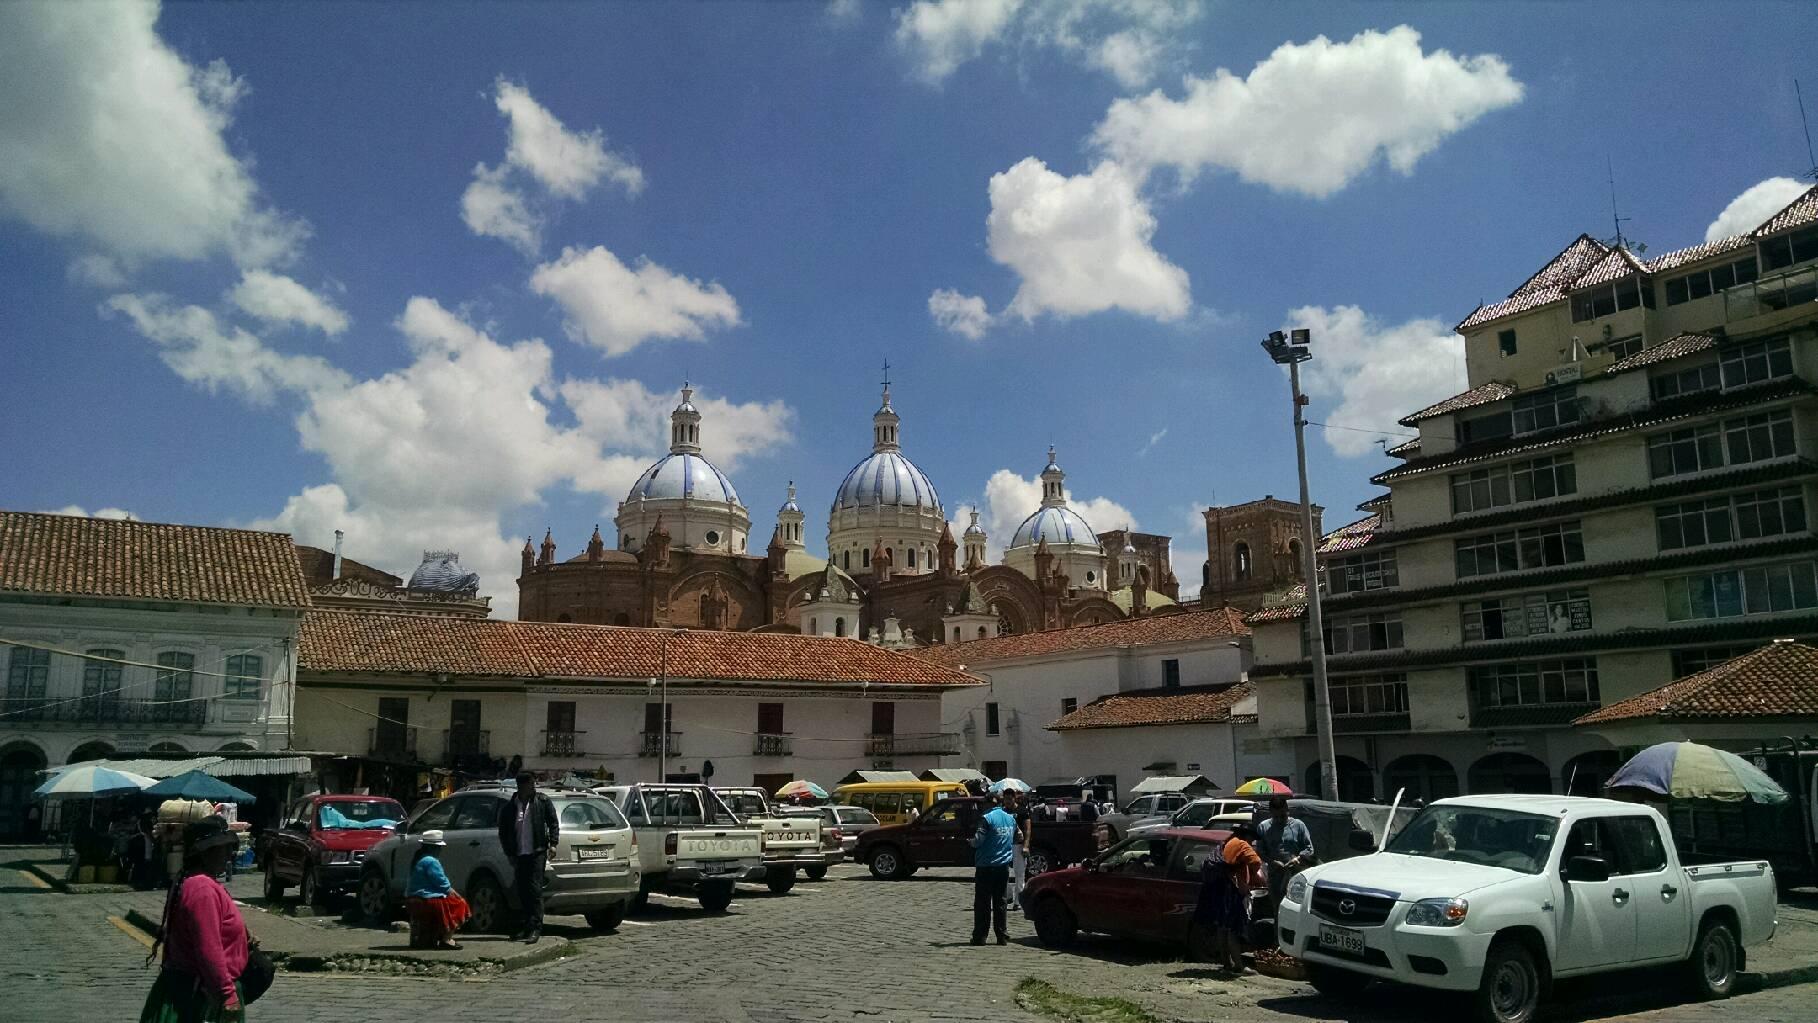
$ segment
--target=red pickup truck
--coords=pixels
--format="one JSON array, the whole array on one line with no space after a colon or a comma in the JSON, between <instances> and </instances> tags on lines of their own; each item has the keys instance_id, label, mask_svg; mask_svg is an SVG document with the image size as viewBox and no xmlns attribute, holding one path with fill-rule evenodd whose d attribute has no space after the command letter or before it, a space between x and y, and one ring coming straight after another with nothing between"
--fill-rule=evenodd
<instances>
[{"instance_id":1,"label":"red pickup truck","mask_svg":"<svg viewBox=\"0 0 1818 1023\"><path fill-rule=\"evenodd\" d=\"M264 894L268 900L279 900L288 887L298 886L300 899L312 906L324 906L334 894L353 890L359 883L363 861L369 849L392 832L392 825L404 822L406 809L394 799L364 795L314 795L293 802L279 827L266 841Z\"/></svg>"},{"instance_id":2,"label":"red pickup truck","mask_svg":"<svg viewBox=\"0 0 1818 1023\"><path fill-rule=\"evenodd\" d=\"M900 881L923 867L957 866L971 867L976 853L970 843L980 814L996 804L992 800L974 797L945 799L935 804L912 823L875 828L860 834L853 858L867 865L875 878ZM1030 876L1089 858L1109 845L1110 829L1104 823L1077 821L1034 822L1027 871Z\"/></svg>"}]
</instances>

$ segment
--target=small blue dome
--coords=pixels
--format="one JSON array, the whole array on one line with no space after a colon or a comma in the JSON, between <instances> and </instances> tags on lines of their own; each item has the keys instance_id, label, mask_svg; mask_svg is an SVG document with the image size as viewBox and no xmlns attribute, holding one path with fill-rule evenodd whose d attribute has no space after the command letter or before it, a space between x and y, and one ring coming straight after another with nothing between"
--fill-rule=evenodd
<instances>
[{"instance_id":1,"label":"small blue dome","mask_svg":"<svg viewBox=\"0 0 1818 1023\"><path fill-rule=\"evenodd\" d=\"M1081 545L1100 546L1097 536L1090 525L1077 513L1065 506L1041 507L1020 525L1013 536L1008 548L1032 547L1045 540L1050 547L1061 545Z\"/></svg>"},{"instance_id":2,"label":"small blue dome","mask_svg":"<svg viewBox=\"0 0 1818 1023\"><path fill-rule=\"evenodd\" d=\"M639 499L654 500L688 498L695 501L718 502L740 505L739 498L730 480L701 455L689 453L675 453L663 457L644 472L634 484L627 497L627 503L635 504Z\"/></svg>"},{"instance_id":3,"label":"small blue dome","mask_svg":"<svg viewBox=\"0 0 1818 1023\"><path fill-rule=\"evenodd\" d=\"M873 453L851 470L839 488L833 507L835 513L847 509L870 507L901 507L925 509L941 515L941 505L937 493L925 473L898 451L888 450Z\"/></svg>"}]
</instances>

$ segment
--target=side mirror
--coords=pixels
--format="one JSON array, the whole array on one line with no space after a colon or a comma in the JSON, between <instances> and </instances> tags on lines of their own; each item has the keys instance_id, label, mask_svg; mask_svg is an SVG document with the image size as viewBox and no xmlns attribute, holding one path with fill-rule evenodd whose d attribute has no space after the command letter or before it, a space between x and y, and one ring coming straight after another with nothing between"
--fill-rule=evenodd
<instances>
[{"instance_id":1,"label":"side mirror","mask_svg":"<svg viewBox=\"0 0 1818 1023\"><path fill-rule=\"evenodd\" d=\"M1349 834L1347 842L1348 847L1351 851L1362 854L1369 854L1377 851L1377 846L1375 838L1369 831L1362 829L1353 829Z\"/></svg>"},{"instance_id":2,"label":"side mirror","mask_svg":"<svg viewBox=\"0 0 1818 1023\"><path fill-rule=\"evenodd\" d=\"M1564 870L1564 879L1568 882L1591 883L1599 883L1607 881L1611 875L1609 865L1602 857L1592 856L1574 856L1567 859Z\"/></svg>"}]
</instances>

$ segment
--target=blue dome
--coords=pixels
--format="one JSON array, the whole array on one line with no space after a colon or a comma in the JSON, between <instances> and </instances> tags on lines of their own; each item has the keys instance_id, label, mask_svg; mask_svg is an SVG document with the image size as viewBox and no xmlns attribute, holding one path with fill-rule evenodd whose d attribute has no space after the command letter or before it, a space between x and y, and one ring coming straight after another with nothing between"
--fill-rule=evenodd
<instances>
[{"instance_id":1,"label":"blue dome","mask_svg":"<svg viewBox=\"0 0 1818 1023\"><path fill-rule=\"evenodd\" d=\"M1077 513L1065 506L1050 506L1039 509L1022 523L1014 533L1008 548L1032 547L1045 540L1050 547L1061 545L1082 545L1099 546L1097 535L1089 524Z\"/></svg>"},{"instance_id":2,"label":"blue dome","mask_svg":"<svg viewBox=\"0 0 1818 1023\"><path fill-rule=\"evenodd\" d=\"M925 473L898 451L880 451L872 454L852 469L839 487L832 511L868 507L902 507L926 509L941 515L941 505L937 493Z\"/></svg>"},{"instance_id":3,"label":"blue dome","mask_svg":"<svg viewBox=\"0 0 1818 1023\"><path fill-rule=\"evenodd\" d=\"M730 480L702 456L690 453L675 453L663 457L643 473L632 487L627 497L627 503L634 504L640 499L653 500L688 498L695 501L718 502L740 505L739 498Z\"/></svg>"}]
</instances>

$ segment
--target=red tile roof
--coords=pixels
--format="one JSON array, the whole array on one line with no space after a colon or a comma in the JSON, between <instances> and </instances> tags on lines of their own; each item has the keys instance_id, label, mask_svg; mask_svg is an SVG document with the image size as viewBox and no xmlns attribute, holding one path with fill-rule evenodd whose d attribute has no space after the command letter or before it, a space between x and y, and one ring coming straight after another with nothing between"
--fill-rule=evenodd
<instances>
[{"instance_id":1,"label":"red tile roof","mask_svg":"<svg viewBox=\"0 0 1818 1023\"><path fill-rule=\"evenodd\" d=\"M1583 274L1571 282L1572 289L1584 288L1608 283L1643 272L1643 266L1626 249L1621 247L1612 250Z\"/></svg>"},{"instance_id":2,"label":"red tile roof","mask_svg":"<svg viewBox=\"0 0 1818 1023\"><path fill-rule=\"evenodd\" d=\"M1416 437L1386 450L1386 454L1393 457L1404 458L1416 457L1420 451L1420 439Z\"/></svg>"},{"instance_id":3,"label":"red tile roof","mask_svg":"<svg viewBox=\"0 0 1818 1023\"><path fill-rule=\"evenodd\" d=\"M303 609L310 605L308 591L291 538L285 534L225 528L0 511L0 592Z\"/></svg>"},{"instance_id":4,"label":"red tile roof","mask_svg":"<svg viewBox=\"0 0 1818 1023\"><path fill-rule=\"evenodd\" d=\"M1814 185L1749 234L1752 239L1759 239L1778 232L1805 225L1818 219L1818 187Z\"/></svg>"},{"instance_id":5,"label":"red tile roof","mask_svg":"<svg viewBox=\"0 0 1818 1023\"><path fill-rule=\"evenodd\" d=\"M312 586L321 585L334 581L333 552L300 544L295 547L297 557L307 583ZM402 587L405 582L402 578L343 556L341 577L359 579L382 586L393 587Z\"/></svg>"},{"instance_id":6,"label":"red tile roof","mask_svg":"<svg viewBox=\"0 0 1818 1023\"><path fill-rule=\"evenodd\" d=\"M1495 303L1481 306L1457 325L1454 330L1460 332L1500 319L1564 300L1566 293L1564 287L1548 287L1520 293Z\"/></svg>"},{"instance_id":7,"label":"red tile roof","mask_svg":"<svg viewBox=\"0 0 1818 1023\"><path fill-rule=\"evenodd\" d=\"M1646 269L1651 274L1669 271L1711 257L1753 245L1750 235L1744 234L1707 242L1666 253L1646 262Z\"/></svg>"},{"instance_id":8,"label":"red tile roof","mask_svg":"<svg viewBox=\"0 0 1818 1023\"><path fill-rule=\"evenodd\" d=\"M1399 423L1405 426L1414 426L1424 419L1455 412L1511 397L1517 392L1513 385L1501 381L1491 380L1402 418Z\"/></svg>"},{"instance_id":9,"label":"red tile roof","mask_svg":"<svg viewBox=\"0 0 1818 1023\"><path fill-rule=\"evenodd\" d=\"M1252 684L1243 682L1210 691L1111 695L1077 709L1045 727L1052 731L1134 727L1229 722L1232 718L1232 707L1253 693Z\"/></svg>"},{"instance_id":10,"label":"red tile roof","mask_svg":"<svg viewBox=\"0 0 1818 1023\"><path fill-rule=\"evenodd\" d=\"M1510 298L1522 295L1566 287L1597 263L1609 252L1608 247L1586 234L1581 234L1543 267L1510 294Z\"/></svg>"},{"instance_id":11,"label":"red tile roof","mask_svg":"<svg viewBox=\"0 0 1818 1023\"><path fill-rule=\"evenodd\" d=\"M1321 555L1339 553L1363 547L1370 543L1381 524L1381 514L1376 513L1336 529L1323 536L1315 552Z\"/></svg>"},{"instance_id":12,"label":"red tile roof","mask_svg":"<svg viewBox=\"0 0 1818 1023\"><path fill-rule=\"evenodd\" d=\"M1307 613L1307 597L1305 585L1301 583L1278 596L1275 603L1262 607L1246 616L1245 620L1247 624L1253 625L1261 623L1299 619Z\"/></svg>"},{"instance_id":13,"label":"red tile roof","mask_svg":"<svg viewBox=\"0 0 1818 1023\"><path fill-rule=\"evenodd\" d=\"M649 629L317 609L305 616L299 638L299 668L309 672L351 674L438 674L514 678L648 679L663 674L672 679L935 686L944 687L984 684L980 679L929 661L876 647L855 639L721 631Z\"/></svg>"},{"instance_id":14,"label":"red tile roof","mask_svg":"<svg viewBox=\"0 0 1818 1023\"><path fill-rule=\"evenodd\" d=\"M1692 354L1715 347L1718 343L1716 338L1709 335L1693 333L1682 333L1659 344L1647 348L1615 363L1606 370L1606 374L1611 374L1630 371L1682 356Z\"/></svg>"},{"instance_id":15,"label":"red tile roof","mask_svg":"<svg viewBox=\"0 0 1818 1023\"><path fill-rule=\"evenodd\" d=\"M1766 718L1818 718L1818 648L1781 639L1752 652L1642 694L1620 701L1578 718L1576 725L1591 725L1647 719L1666 721Z\"/></svg>"},{"instance_id":16,"label":"red tile roof","mask_svg":"<svg viewBox=\"0 0 1818 1023\"><path fill-rule=\"evenodd\" d=\"M1244 625L1242 612L1230 606L1216 609L1140 617L1102 624L1011 635L954 644L939 644L915 651L914 656L937 664L954 666L964 664L970 667L1035 656L1088 650L1197 641L1226 636L1247 636L1250 630Z\"/></svg>"}]
</instances>

